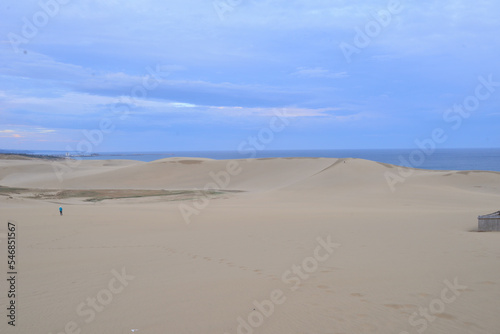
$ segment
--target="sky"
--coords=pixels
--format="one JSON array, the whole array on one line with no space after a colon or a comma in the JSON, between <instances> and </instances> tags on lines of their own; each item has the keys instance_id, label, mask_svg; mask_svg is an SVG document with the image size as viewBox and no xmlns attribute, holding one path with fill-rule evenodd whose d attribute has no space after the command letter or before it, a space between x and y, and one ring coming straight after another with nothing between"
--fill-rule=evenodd
<instances>
[{"instance_id":1,"label":"sky","mask_svg":"<svg viewBox=\"0 0 500 334\"><path fill-rule=\"evenodd\" d=\"M335 149L414 148L422 146L441 148L500 148L500 2L493 0L440 0L420 1L398 0L128 0L5 0L0 7L0 149L82 151L88 153L119 151L237 150L249 146L259 149Z\"/></svg>"}]
</instances>

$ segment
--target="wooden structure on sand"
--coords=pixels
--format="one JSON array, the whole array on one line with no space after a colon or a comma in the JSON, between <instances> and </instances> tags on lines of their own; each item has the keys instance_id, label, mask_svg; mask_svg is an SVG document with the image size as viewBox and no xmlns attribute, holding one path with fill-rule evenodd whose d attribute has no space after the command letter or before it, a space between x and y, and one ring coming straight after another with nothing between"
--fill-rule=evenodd
<instances>
[{"instance_id":1,"label":"wooden structure on sand","mask_svg":"<svg viewBox=\"0 0 500 334\"><path fill-rule=\"evenodd\" d=\"M478 231L480 232L495 231L500 231L500 211L494 213L486 215L480 216L478 216Z\"/></svg>"}]
</instances>

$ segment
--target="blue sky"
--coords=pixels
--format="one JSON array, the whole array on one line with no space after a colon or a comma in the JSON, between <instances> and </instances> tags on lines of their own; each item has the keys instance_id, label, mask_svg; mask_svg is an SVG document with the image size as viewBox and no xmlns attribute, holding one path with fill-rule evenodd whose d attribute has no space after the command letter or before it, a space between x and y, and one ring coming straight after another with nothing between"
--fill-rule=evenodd
<instances>
[{"instance_id":1,"label":"blue sky","mask_svg":"<svg viewBox=\"0 0 500 334\"><path fill-rule=\"evenodd\" d=\"M268 149L411 148L416 147L415 141L430 138L434 129L441 128L448 138L437 146L441 148L468 147L500 147L500 87L494 83L500 82L500 2L492 0L387 1L339 0L176 0L116 1L58 0L17 1L7 0L0 5L0 149L67 150L85 147L94 152L123 151L235 150L250 137L274 132L260 145ZM455 105L474 100L480 76L493 84L480 90L487 96L457 125L446 112ZM285 126L276 131L271 125L277 113ZM109 127L107 131L100 129L103 122ZM91 145L80 145L87 140Z\"/></svg>"}]
</instances>

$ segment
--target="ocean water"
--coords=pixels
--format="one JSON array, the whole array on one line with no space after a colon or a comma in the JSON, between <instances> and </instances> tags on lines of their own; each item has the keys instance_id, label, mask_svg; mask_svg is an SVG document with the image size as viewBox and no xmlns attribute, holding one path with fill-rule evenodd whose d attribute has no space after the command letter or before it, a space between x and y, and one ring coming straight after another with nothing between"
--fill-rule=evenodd
<instances>
[{"instance_id":1,"label":"ocean water","mask_svg":"<svg viewBox=\"0 0 500 334\"><path fill-rule=\"evenodd\" d=\"M77 157L76 159L90 160L123 159L135 160L147 162L170 157L194 157L209 158L218 160L233 159L262 158L305 157L348 158L358 158L396 165L433 170L473 170L500 171L500 147L490 149L438 149L432 152L426 152L416 149L371 149L319 150L282 150L278 151L266 150L252 152L220 151L187 151L165 152L111 152L99 153L95 156L85 157Z\"/></svg>"}]
</instances>

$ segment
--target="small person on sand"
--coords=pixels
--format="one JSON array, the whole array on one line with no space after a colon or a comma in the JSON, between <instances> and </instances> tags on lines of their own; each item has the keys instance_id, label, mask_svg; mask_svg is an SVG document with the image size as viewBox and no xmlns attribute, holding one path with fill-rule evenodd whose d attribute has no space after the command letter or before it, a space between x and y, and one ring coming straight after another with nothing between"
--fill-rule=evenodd
<instances>
[{"instance_id":1,"label":"small person on sand","mask_svg":"<svg viewBox=\"0 0 500 334\"><path fill-rule=\"evenodd\" d=\"M59 210L61 217L63 214L63 210L62 205L60 208L59 206Z\"/></svg>"}]
</instances>

